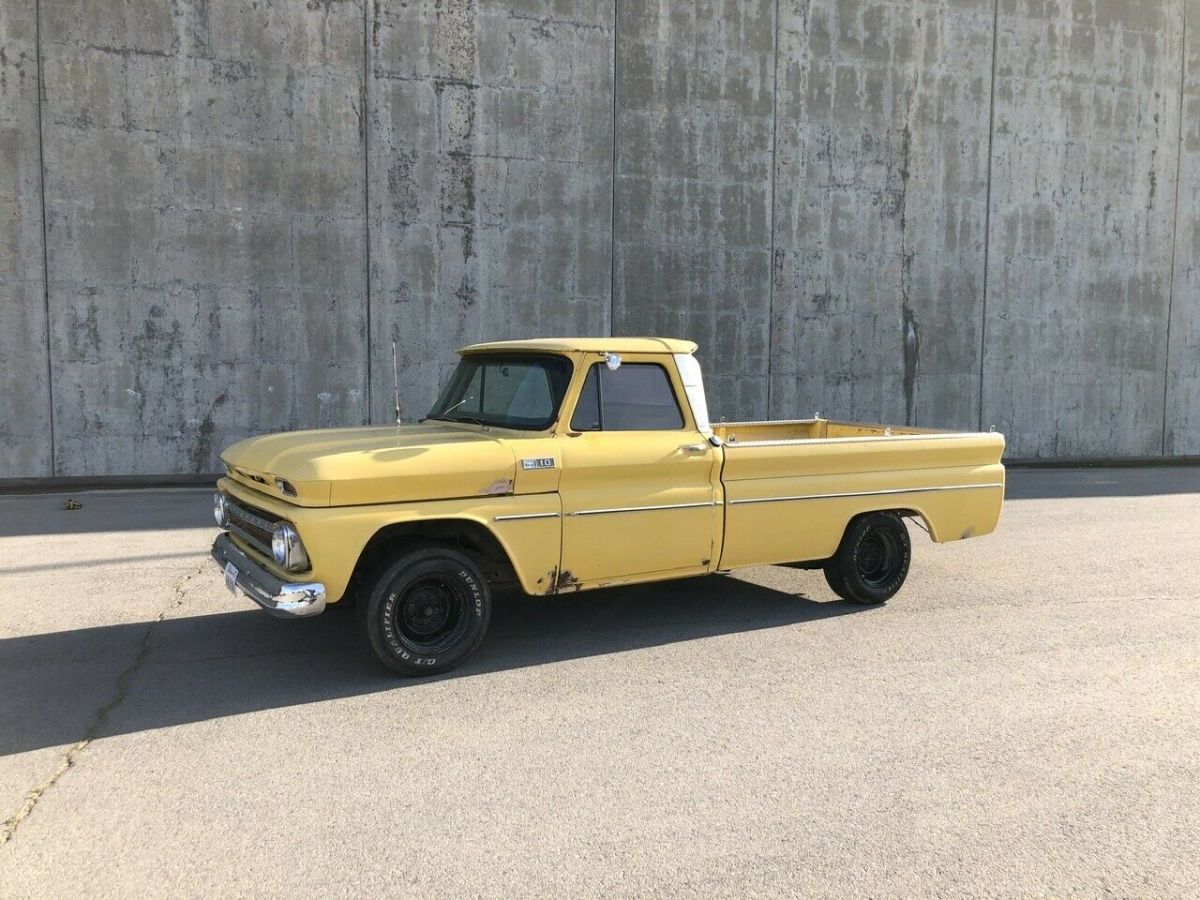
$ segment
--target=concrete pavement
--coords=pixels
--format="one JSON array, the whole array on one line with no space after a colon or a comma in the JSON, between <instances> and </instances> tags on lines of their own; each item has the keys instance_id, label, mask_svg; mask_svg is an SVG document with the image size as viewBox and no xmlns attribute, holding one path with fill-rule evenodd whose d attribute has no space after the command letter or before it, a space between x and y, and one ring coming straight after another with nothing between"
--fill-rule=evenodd
<instances>
[{"instance_id":1,"label":"concrete pavement","mask_svg":"<svg viewBox=\"0 0 1200 900\"><path fill-rule=\"evenodd\" d=\"M902 594L882 608L860 609L836 600L819 573L781 569L549 599L501 597L482 651L463 670L432 681L395 681L365 655L346 611L294 623L276 621L227 594L206 552L213 534L205 490L80 493L81 511L61 511L63 495L0 496L0 811L0 896L234 895L681 896L801 894L831 896L1102 894L1155 897L1200 895L1195 837L1200 829L1200 624L1193 589L1200 530L1200 469L1164 469L1013 471L1001 529L987 538L937 547L915 531L913 571Z\"/></svg>"}]
</instances>

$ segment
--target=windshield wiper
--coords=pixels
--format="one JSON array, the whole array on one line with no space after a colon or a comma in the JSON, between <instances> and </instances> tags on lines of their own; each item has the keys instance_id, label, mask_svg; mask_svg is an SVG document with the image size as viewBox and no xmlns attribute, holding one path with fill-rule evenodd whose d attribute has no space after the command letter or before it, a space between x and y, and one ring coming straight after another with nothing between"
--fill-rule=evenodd
<instances>
[{"instance_id":1,"label":"windshield wiper","mask_svg":"<svg viewBox=\"0 0 1200 900\"><path fill-rule=\"evenodd\" d=\"M443 421L453 423L471 422L480 426L485 429L489 429L491 426L479 418L472 416L460 416L454 417L442 415L431 415L426 417L427 420Z\"/></svg>"},{"instance_id":2,"label":"windshield wiper","mask_svg":"<svg viewBox=\"0 0 1200 900\"><path fill-rule=\"evenodd\" d=\"M443 421L454 422L469 422L477 424L485 429L489 428L490 426L480 418L464 415L465 416L449 417L445 417Z\"/></svg>"},{"instance_id":3,"label":"windshield wiper","mask_svg":"<svg viewBox=\"0 0 1200 900\"><path fill-rule=\"evenodd\" d=\"M430 419L451 422L460 422L469 421L477 424L484 429L490 428L488 424L478 417L464 415L457 417L451 417L448 414L464 404L471 398L465 398L444 410L440 415L431 415L425 418Z\"/></svg>"}]
</instances>

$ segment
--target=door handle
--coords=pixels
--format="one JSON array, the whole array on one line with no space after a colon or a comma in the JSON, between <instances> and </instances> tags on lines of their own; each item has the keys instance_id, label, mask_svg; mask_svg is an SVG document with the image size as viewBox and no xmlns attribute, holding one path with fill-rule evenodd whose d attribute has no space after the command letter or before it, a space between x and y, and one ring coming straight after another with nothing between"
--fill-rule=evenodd
<instances>
[{"instance_id":1,"label":"door handle","mask_svg":"<svg viewBox=\"0 0 1200 900\"><path fill-rule=\"evenodd\" d=\"M681 445L678 449L682 452L690 454L696 454L706 452L708 448L706 444L702 443L697 443L695 444L689 444Z\"/></svg>"}]
</instances>

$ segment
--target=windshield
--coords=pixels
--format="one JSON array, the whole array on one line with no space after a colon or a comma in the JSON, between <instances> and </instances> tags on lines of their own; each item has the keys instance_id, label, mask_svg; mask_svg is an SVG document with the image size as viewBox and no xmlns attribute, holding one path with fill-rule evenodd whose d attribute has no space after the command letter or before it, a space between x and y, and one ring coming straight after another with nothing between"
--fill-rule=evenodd
<instances>
[{"instance_id":1,"label":"windshield","mask_svg":"<svg viewBox=\"0 0 1200 900\"><path fill-rule=\"evenodd\" d=\"M571 363L565 358L557 356L515 355L471 355L462 359L427 417L431 419L454 422L471 422L487 426L524 430L545 430L555 421L571 375Z\"/></svg>"}]
</instances>

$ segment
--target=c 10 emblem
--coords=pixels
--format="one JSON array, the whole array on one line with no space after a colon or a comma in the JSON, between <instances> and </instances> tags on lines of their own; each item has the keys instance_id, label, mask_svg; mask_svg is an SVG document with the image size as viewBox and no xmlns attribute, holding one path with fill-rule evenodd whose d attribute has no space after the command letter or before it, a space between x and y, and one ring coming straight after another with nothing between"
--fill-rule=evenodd
<instances>
[{"instance_id":1,"label":"c 10 emblem","mask_svg":"<svg viewBox=\"0 0 1200 900\"><path fill-rule=\"evenodd\" d=\"M555 468L555 460L551 457L545 457L543 458L530 458L521 460L522 469L526 470L549 469Z\"/></svg>"}]
</instances>

